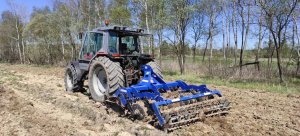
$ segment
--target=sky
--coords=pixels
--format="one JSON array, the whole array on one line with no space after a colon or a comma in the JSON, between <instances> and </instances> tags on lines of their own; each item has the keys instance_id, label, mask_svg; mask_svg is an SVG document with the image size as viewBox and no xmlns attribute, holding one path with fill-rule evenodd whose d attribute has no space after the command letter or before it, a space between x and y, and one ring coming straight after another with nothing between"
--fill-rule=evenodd
<instances>
[{"instance_id":1,"label":"sky","mask_svg":"<svg viewBox=\"0 0 300 136\"><path fill-rule=\"evenodd\" d=\"M52 0L12 0L18 5L23 5L22 8L23 6L25 10L27 15L30 15L33 9L33 7L43 7L47 6L51 7L52 5ZM0 13L1 13L6 10L10 10L10 7L8 3L8 0L0 0Z\"/></svg>"}]
</instances>

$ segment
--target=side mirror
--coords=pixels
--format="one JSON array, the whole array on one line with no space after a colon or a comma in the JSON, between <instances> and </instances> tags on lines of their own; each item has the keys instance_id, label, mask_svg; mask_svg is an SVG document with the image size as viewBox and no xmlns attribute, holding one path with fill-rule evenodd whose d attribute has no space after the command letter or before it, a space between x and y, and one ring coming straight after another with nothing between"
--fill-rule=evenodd
<instances>
[{"instance_id":1,"label":"side mirror","mask_svg":"<svg viewBox=\"0 0 300 136\"><path fill-rule=\"evenodd\" d=\"M79 38L81 41L83 37L83 33L81 31L79 34Z\"/></svg>"}]
</instances>

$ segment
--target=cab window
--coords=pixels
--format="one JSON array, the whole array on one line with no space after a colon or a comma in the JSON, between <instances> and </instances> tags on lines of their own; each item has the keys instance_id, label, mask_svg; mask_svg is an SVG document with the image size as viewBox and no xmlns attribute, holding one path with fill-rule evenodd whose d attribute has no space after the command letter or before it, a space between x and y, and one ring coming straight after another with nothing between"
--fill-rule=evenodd
<instances>
[{"instance_id":1,"label":"cab window","mask_svg":"<svg viewBox=\"0 0 300 136\"><path fill-rule=\"evenodd\" d=\"M109 35L110 35L109 40L109 52L113 54L115 53L126 54L138 53L139 51L138 41L139 37L135 35L122 35L114 32L110 32Z\"/></svg>"},{"instance_id":2,"label":"cab window","mask_svg":"<svg viewBox=\"0 0 300 136\"><path fill-rule=\"evenodd\" d=\"M100 33L90 32L86 34L83 45L81 53L81 59L85 59L88 60L92 59L95 54L101 49L103 42L103 34Z\"/></svg>"},{"instance_id":3,"label":"cab window","mask_svg":"<svg viewBox=\"0 0 300 136\"><path fill-rule=\"evenodd\" d=\"M138 49L137 36L125 36L121 38L121 43L126 46L126 51L127 53L131 53L135 51L139 52L138 51Z\"/></svg>"},{"instance_id":4,"label":"cab window","mask_svg":"<svg viewBox=\"0 0 300 136\"><path fill-rule=\"evenodd\" d=\"M116 53L118 53L119 42L119 38L117 34L115 33L110 32L109 35L109 52L113 54Z\"/></svg>"}]
</instances>

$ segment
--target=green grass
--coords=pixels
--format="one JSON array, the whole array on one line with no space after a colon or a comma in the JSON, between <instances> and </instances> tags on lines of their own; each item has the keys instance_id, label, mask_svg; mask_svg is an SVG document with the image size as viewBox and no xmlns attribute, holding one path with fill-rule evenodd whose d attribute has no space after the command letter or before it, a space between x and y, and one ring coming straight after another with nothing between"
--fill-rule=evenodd
<instances>
[{"instance_id":1,"label":"green grass","mask_svg":"<svg viewBox=\"0 0 300 136\"><path fill-rule=\"evenodd\" d=\"M212 84L218 86L224 86L231 87L239 89L261 90L265 91L281 93L300 93L300 78L292 78L288 79L283 83L275 82L277 81L271 82L255 81L237 80L233 80L223 79L216 77L214 78L205 76L201 76L193 75L189 74L181 75L175 72L164 72L164 74L165 80L169 81L182 80L189 83L196 84Z\"/></svg>"}]
</instances>

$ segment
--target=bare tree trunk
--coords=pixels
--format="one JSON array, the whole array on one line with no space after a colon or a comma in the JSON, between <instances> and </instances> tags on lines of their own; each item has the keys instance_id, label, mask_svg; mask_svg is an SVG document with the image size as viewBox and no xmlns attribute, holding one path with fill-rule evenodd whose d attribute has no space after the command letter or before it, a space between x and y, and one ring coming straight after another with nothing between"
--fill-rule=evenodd
<instances>
[{"instance_id":1,"label":"bare tree trunk","mask_svg":"<svg viewBox=\"0 0 300 136\"><path fill-rule=\"evenodd\" d=\"M150 43L151 47L150 45L151 49L150 48L152 56L156 55L155 54L155 53L154 49L155 51L154 46L154 38L152 34L151 38L151 42L150 40L151 44Z\"/></svg>"},{"instance_id":2,"label":"bare tree trunk","mask_svg":"<svg viewBox=\"0 0 300 136\"><path fill-rule=\"evenodd\" d=\"M180 74L182 75L184 71L183 68L184 70L183 66L184 67L183 63L183 59L182 54L183 56L183 50L184 50L182 45L183 45L182 39L180 35L181 26L180 23L177 22L175 33L176 37L178 42L176 42L178 43L174 42L175 44L175 48L177 45L177 56L180 69Z\"/></svg>"},{"instance_id":3,"label":"bare tree trunk","mask_svg":"<svg viewBox=\"0 0 300 136\"><path fill-rule=\"evenodd\" d=\"M159 57L158 55L159 61L159 65L162 66L162 55L161 51L162 41L162 32L161 30L158 31L159 45L158 50L159 48L158 52L160 53L158 53Z\"/></svg>"},{"instance_id":4,"label":"bare tree trunk","mask_svg":"<svg viewBox=\"0 0 300 136\"><path fill-rule=\"evenodd\" d=\"M247 14L248 12L247 16L248 14L247 19L247 24L245 38L244 45L244 49L247 49L247 44L249 31L250 23L250 4L248 4L248 9Z\"/></svg>"},{"instance_id":5,"label":"bare tree trunk","mask_svg":"<svg viewBox=\"0 0 300 136\"><path fill-rule=\"evenodd\" d=\"M259 22L259 42L257 48L256 56L255 60L256 62L259 62L259 56L262 40L262 15L260 15ZM258 72L259 70L260 72L260 68L259 63L257 65Z\"/></svg>"},{"instance_id":6,"label":"bare tree trunk","mask_svg":"<svg viewBox=\"0 0 300 136\"><path fill-rule=\"evenodd\" d=\"M25 46L23 36L22 37L22 41L21 39L22 45L22 49L23 59L23 63L25 63Z\"/></svg>"},{"instance_id":7,"label":"bare tree trunk","mask_svg":"<svg viewBox=\"0 0 300 136\"><path fill-rule=\"evenodd\" d=\"M279 31L277 35L278 37L278 42L277 40L274 32L271 32L273 37L275 48L276 49L277 61L278 70L279 74L280 82L283 82L282 70L281 65L280 49L281 47L281 32ZM272 27L273 26L269 27L272 28Z\"/></svg>"},{"instance_id":8,"label":"bare tree trunk","mask_svg":"<svg viewBox=\"0 0 300 136\"><path fill-rule=\"evenodd\" d=\"M223 51L223 58L226 59L226 53L225 40L225 36L224 23L225 23L224 18L224 13L222 16L222 37L223 41L222 39ZM224 5L223 6L224 8Z\"/></svg>"},{"instance_id":9,"label":"bare tree trunk","mask_svg":"<svg viewBox=\"0 0 300 136\"><path fill-rule=\"evenodd\" d=\"M194 45L192 46L192 50L193 62L197 61L195 59L196 53L196 49L198 40L196 35L197 35L196 31L194 34L195 34L194 41ZM194 28L193 27L193 29L194 29Z\"/></svg>"},{"instance_id":10,"label":"bare tree trunk","mask_svg":"<svg viewBox=\"0 0 300 136\"><path fill-rule=\"evenodd\" d=\"M144 1L145 3L144 2L145 6L144 4L145 10L145 19L147 31L147 33L150 33L149 23L148 18L148 5L147 0ZM148 46L149 50L148 48L148 53L151 54L151 45L150 41L151 43L150 38L148 42Z\"/></svg>"},{"instance_id":11,"label":"bare tree trunk","mask_svg":"<svg viewBox=\"0 0 300 136\"><path fill-rule=\"evenodd\" d=\"M241 46L240 55L240 59L239 64L240 70L239 74L241 78L242 75L242 70L243 58L244 44L244 33L245 29L244 31L245 27L245 24L243 11L243 7L241 5L242 11L241 12L242 26L242 37Z\"/></svg>"},{"instance_id":12,"label":"bare tree trunk","mask_svg":"<svg viewBox=\"0 0 300 136\"><path fill-rule=\"evenodd\" d=\"M237 63L237 52L238 48L237 50L238 45L238 41L237 38L238 40L237 33L237 23L235 27L234 37L235 41L233 42L235 43L234 50L235 66Z\"/></svg>"},{"instance_id":13,"label":"bare tree trunk","mask_svg":"<svg viewBox=\"0 0 300 136\"><path fill-rule=\"evenodd\" d=\"M53 64L52 51L51 46L50 48L50 43L49 43L47 38L45 37L44 36L44 41L47 46L46 53L47 51L48 64Z\"/></svg>"},{"instance_id":14,"label":"bare tree trunk","mask_svg":"<svg viewBox=\"0 0 300 136\"><path fill-rule=\"evenodd\" d=\"M212 53L212 49L213 51L212 46L213 38L211 36L210 41L210 50L209 63L209 69L211 75L212 73L211 65Z\"/></svg>"},{"instance_id":15,"label":"bare tree trunk","mask_svg":"<svg viewBox=\"0 0 300 136\"><path fill-rule=\"evenodd\" d=\"M90 30L91 26L91 0L88 0L88 11L89 9L88 14L88 30Z\"/></svg>"},{"instance_id":16,"label":"bare tree trunk","mask_svg":"<svg viewBox=\"0 0 300 136\"><path fill-rule=\"evenodd\" d=\"M159 57L158 55L159 61L159 66L162 66L162 62L161 58L162 60L161 51L161 46L159 45L158 49L159 47L158 52Z\"/></svg>"},{"instance_id":17,"label":"bare tree trunk","mask_svg":"<svg viewBox=\"0 0 300 136\"><path fill-rule=\"evenodd\" d=\"M287 63L285 68L288 69L288 66L290 62L293 55L293 51L295 47L295 30L296 32L295 27L295 23L293 24L292 37L292 47L289 54L290 54L289 58L288 63Z\"/></svg>"},{"instance_id":18,"label":"bare tree trunk","mask_svg":"<svg viewBox=\"0 0 300 136\"><path fill-rule=\"evenodd\" d=\"M11 49L10 47L10 52L14 52L14 43L13 45L12 41L10 41L10 45Z\"/></svg>"},{"instance_id":19,"label":"bare tree trunk","mask_svg":"<svg viewBox=\"0 0 300 136\"><path fill-rule=\"evenodd\" d=\"M195 62L196 49L196 43L192 48L193 63L194 62Z\"/></svg>"},{"instance_id":20,"label":"bare tree trunk","mask_svg":"<svg viewBox=\"0 0 300 136\"><path fill-rule=\"evenodd\" d=\"M242 76L242 72L243 58L243 54L245 47L246 49L248 36L249 31L250 19L250 4L248 4L247 19L247 23L245 37L244 35L245 23L243 9L244 9L243 5L240 4L242 3L239 3L242 9L241 13L242 23L242 43L240 55L240 64L239 62L240 68L240 76Z\"/></svg>"},{"instance_id":21,"label":"bare tree trunk","mask_svg":"<svg viewBox=\"0 0 300 136\"><path fill-rule=\"evenodd\" d=\"M213 42L212 44L213 40L213 28L210 28L210 32L211 36L210 41L210 49L209 64L209 68L210 74L212 74L211 61L213 52L212 54L213 49L212 46ZM213 15L210 21L211 25L212 27L214 23L214 15Z\"/></svg>"},{"instance_id":22,"label":"bare tree trunk","mask_svg":"<svg viewBox=\"0 0 300 136\"><path fill-rule=\"evenodd\" d=\"M65 51L63 38L63 34L61 34L61 40L62 54L63 60L65 63Z\"/></svg>"},{"instance_id":23,"label":"bare tree trunk","mask_svg":"<svg viewBox=\"0 0 300 136\"><path fill-rule=\"evenodd\" d=\"M180 69L180 73L183 74L183 70L182 66L183 68L182 61L182 57L180 53L177 55L179 67ZM180 51L179 50L179 52L180 52Z\"/></svg>"},{"instance_id":24,"label":"bare tree trunk","mask_svg":"<svg viewBox=\"0 0 300 136\"><path fill-rule=\"evenodd\" d=\"M270 33L272 32L269 32L269 40L268 45L269 49L268 62L268 76L271 77L271 56L272 58L271 52L272 48L271 39L271 34Z\"/></svg>"},{"instance_id":25,"label":"bare tree trunk","mask_svg":"<svg viewBox=\"0 0 300 136\"><path fill-rule=\"evenodd\" d=\"M213 29L212 31L213 27L213 19L214 15L213 15L211 16L210 17L209 30L209 34L207 40L206 41L206 45L203 56L202 62L204 62L205 57L207 49L209 39L211 42L213 35L212 37L213 34L212 33Z\"/></svg>"},{"instance_id":26,"label":"bare tree trunk","mask_svg":"<svg viewBox=\"0 0 300 136\"><path fill-rule=\"evenodd\" d=\"M181 41L182 45L182 49L181 50L182 54L181 52L182 56L182 61L181 59L182 63L182 67L183 65L182 69L182 73L186 72L185 71L185 53L186 53L185 49L186 51L185 46L185 34L182 34L182 40L181 38L182 42Z\"/></svg>"},{"instance_id":27,"label":"bare tree trunk","mask_svg":"<svg viewBox=\"0 0 300 136\"><path fill-rule=\"evenodd\" d=\"M19 29L18 19L17 18L19 17L16 16L16 20L15 27L17 35L17 45L19 57L21 63L23 63L23 59L21 49L20 43L21 44L20 38L20 34Z\"/></svg>"},{"instance_id":28,"label":"bare tree trunk","mask_svg":"<svg viewBox=\"0 0 300 136\"><path fill-rule=\"evenodd\" d=\"M229 47L230 45L230 28L229 15L227 13L228 11L227 6L225 14L226 16L224 17L226 17L225 21L226 25L224 26L226 26L225 31L226 29L226 37L227 41L225 51L225 67L224 69L225 75L229 75L227 74L228 60L228 56L230 53Z\"/></svg>"},{"instance_id":29,"label":"bare tree trunk","mask_svg":"<svg viewBox=\"0 0 300 136\"><path fill-rule=\"evenodd\" d=\"M227 60L228 54L230 54L230 51L228 50L230 45L230 38L231 40L230 33L230 28L229 15L227 15L226 18L226 37L227 41L226 48L226 54L225 52L226 62Z\"/></svg>"},{"instance_id":30,"label":"bare tree trunk","mask_svg":"<svg viewBox=\"0 0 300 136\"><path fill-rule=\"evenodd\" d=\"M184 54L181 55L181 61L180 59L181 63L181 71L180 69L181 74L184 74L185 68L184 63L185 59L184 61L185 57L184 59Z\"/></svg>"},{"instance_id":31,"label":"bare tree trunk","mask_svg":"<svg viewBox=\"0 0 300 136\"><path fill-rule=\"evenodd\" d=\"M280 45L279 44L279 47L276 47L277 59L278 70L279 72L280 82L283 82L282 70L281 66L281 62L280 51L280 47L279 49Z\"/></svg>"},{"instance_id":32,"label":"bare tree trunk","mask_svg":"<svg viewBox=\"0 0 300 136\"><path fill-rule=\"evenodd\" d=\"M72 54L71 57L72 55L72 60L76 60L77 58L76 46L75 42L74 42L71 34L71 30L68 29L67 32L68 37L67 37L69 41L70 45L71 43L72 50Z\"/></svg>"},{"instance_id":33,"label":"bare tree trunk","mask_svg":"<svg viewBox=\"0 0 300 136\"><path fill-rule=\"evenodd\" d=\"M99 4L101 3L97 3L97 0L95 2L95 6L97 13L98 17L101 18L100 10L99 6L100 8ZM97 20L96 18L95 21ZM100 2L100 1L99 0L99 2ZM102 10L103 10L103 9L102 8Z\"/></svg>"},{"instance_id":34,"label":"bare tree trunk","mask_svg":"<svg viewBox=\"0 0 300 136\"><path fill-rule=\"evenodd\" d=\"M296 74L297 76L300 70L300 48L298 48L297 52L298 56L298 60L296 72Z\"/></svg>"},{"instance_id":35,"label":"bare tree trunk","mask_svg":"<svg viewBox=\"0 0 300 136\"><path fill-rule=\"evenodd\" d=\"M154 15L155 13L153 11L153 7L150 6L150 7L149 11L150 10L151 24L152 25L151 28L153 28L154 21L154 17L152 17L156 15ZM154 57L155 54L155 46L154 41L154 37L152 34L151 41L151 52Z\"/></svg>"},{"instance_id":36,"label":"bare tree trunk","mask_svg":"<svg viewBox=\"0 0 300 136\"><path fill-rule=\"evenodd\" d=\"M205 57L208 45L208 42L211 36L210 37L210 33L208 37L209 38L207 38L204 51L203 55L202 62L204 62Z\"/></svg>"},{"instance_id":37,"label":"bare tree trunk","mask_svg":"<svg viewBox=\"0 0 300 136\"><path fill-rule=\"evenodd\" d=\"M236 4L235 0L233 2L233 9L232 22L232 26L234 37L234 52L235 66L237 63L237 28L236 13Z\"/></svg>"},{"instance_id":38,"label":"bare tree trunk","mask_svg":"<svg viewBox=\"0 0 300 136\"><path fill-rule=\"evenodd\" d=\"M296 34L298 48L297 46L298 63L297 64L296 75L299 73L300 69L300 40L298 32L298 28L296 18L297 17L293 16L293 19L295 31L294 33ZM294 38L293 39L294 41Z\"/></svg>"}]
</instances>

